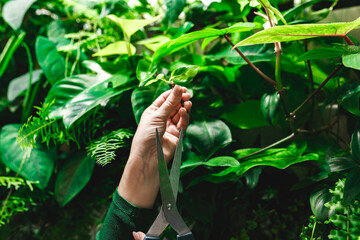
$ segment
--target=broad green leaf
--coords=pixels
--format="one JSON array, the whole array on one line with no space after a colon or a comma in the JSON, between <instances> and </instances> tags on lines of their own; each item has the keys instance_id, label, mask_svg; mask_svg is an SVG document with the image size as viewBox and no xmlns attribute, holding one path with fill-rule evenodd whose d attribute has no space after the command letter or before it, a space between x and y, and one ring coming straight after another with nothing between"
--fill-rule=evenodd
<instances>
[{"instance_id":1,"label":"broad green leaf","mask_svg":"<svg viewBox=\"0 0 360 240\"><path fill-rule=\"evenodd\" d=\"M183 169L191 167L195 167L203 165L205 166L212 167L235 167L239 166L239 161L232 157L228 156L220 156L207 160L209 161L188 161L183 164L182 164L181 168Z\"/></svg>"},{"instance_id":2,"label":"broad green leaf","mask_svg":"<svg viewBox=\"0 0 360 240\"><path fill-rule=\"evenodd\" d=\"M125 45L128 44L124 41L117 41L119 42L115 42L108 45L104 48L97 52L92 55L93 56L106 56L118 54L120 55L123 54L128 54L127 46ZM136 48L131 43L130 45L132 54L136 52Z\"/></svg>"},{"instance_id":3,"label":"broad green leaf","mask_svg":"<svg viewBox=\"0 0 360 240\"><path fill-rule=\"evenodd\" d=\"M328 202L332 199L332 197L329 191L329 187L325 186L326 187L319 188L314 191L313 192L310 197L310 201L311 209L316 218L321 221L325 221L325 220L329 219L334 212L329 210L329 208L325 207L324 204Z\"/></svg>"},{"instance_id":4,"label":"broad green leaf","mask_svg":"<svg viewBox=\"0 0 360 240\"><path fill-rule=\"evenodd\" d=\"M12 79L10 83L8 88L7 97L9 101L13 101L14 100L25 91L28 87L29 80L30 74L28 73L26 73L16 78ZM31 83L33 84L37 82L40 78L40 76L42 73L42 69L37 69L32 72L32 78Z\"/></svg>"},{"instance_id":5,"label":"broad green leaf","mask_svg":"<svg viewBox=\"0 0 360 240\"><path fill-rule=\"evenodd\" d=\"M360 129L356 129L353 133L351 139L350 145L351 147L351 153L354 160L359 164L360 164Z\"/></svg>"},{"instance_id":6,"label":"broad green leaf","mask_svg":"<svg viewBox=\"0 0 360 240\"><path fill-rule=\"evenodd\" d=\"M112 14L111 14L107 16L106 17L114 22L121 27L121 28L124 32L129 38L136 32L147 25L148 25L158 20L161 16L154 17L150 19L123 19L116 16Z\"/></svg>"},{"instance_id":7,"label":"broad green leaf","mask_svg":"<svg viewBox=\"0 0 360 240\"><path fill-rule=\"evenodd\" d=\"M208 38L212 38L222 36L228 33L240 32L244 32L252 30L258 27L258 25L251 23L240 23L228 28L222 29L207 28L202 30L193 32L183 35L178 38L168 42L164 44L154 53L153 58L153 65L157 65L165 56L175 52L198 40Z\"/></svg>"},{"instance_id":8,"label":"broad green leaf","mask_svg":"<svg viewBox=\"0 0 360 240\"><path fill-rule=\"evenodd\" d=\"M134 115L137 123L139 123L142 114L145 109L152 104L153 101L165 91L169 89L169 85L163 82L158 82L145 87L140 87L134 90L131 97L131 101Z\"/></svg>"},{"instance_id":9,"label":"broad green leaf","mask_svg":"<svg viewBox=\"0 0 360 240\"><path fill-rule=\"evenodd\" d=\"M64 22L60 20L53 20L47 27L47 33L48 39L49 39L55 43L59 42L59 41L65 37L66 31L64 24Z\"/></svg>"},{"instance_id":10,"label":"broad green leaf","mask_svg":"<svg viewBox=\"0 0 360 240\"><path fill-rule=\"evenodd\" d=\"M126 75L119 74L105 80L101 79L99 76L93 75L79 75L63 79L52 86L46 98L45 103L52 102L55 98L55 102L50 109L50 118L62 118L66 128L68 128L78 119L89 111L111 98L120 94L131 87L131 79Z\"/></svg>"},{"instance_id":11,"label":"broad green leaf","mask_svg":"<svg viewBox=\"0 0 360 240\"><path fill-rule=\"evenodd\" d=\"M360 70L360 53L356 54L344 55L342 59L344 66L355 69Z\"/></svg>"},{"instance_id":12,"label":"broad green leaf","mask_svg":"<svg viewBox=\"0 0 360 240\"><path fill-rule=\"evenodd\" d=\"M190 66L182 67L179 68L173 71L172 72L169 81L172 82L173 82L178 85L183 85L188 83L197 75L199 68L199 66L191 65Z\"/></svg>"},{"instance_id":13,"label":"broad green leaf","mask_svg":"<svg viewBox=\"0 0 360 240\"><path fill-rule=\"evenodd\" d=\"M260 103L261 109L261 111L263 115L270 124L274 124L275 120L275 116L277 112L279 104L280 98L278 93L276 92L273 94L264 94L261 99Z\"/></svg>"},{"instance_id":14,"label":"broad green leaf","mask_svg":"<svg viewBox=\"0 0 360 240\"><path fill-rule=\"evenodd\" d=\"M65 61L63 57L57 52L56 46L53 42L46 38L41 36L36 39L35 48L36 56L39 63L45 75L48 80L52 85L65 76Z\"/></svg>"},{"instance_id":15,"label":"broad green leaf","mask_svg":"<svg viewBox=\"0 0 360 240\"><path fill-rule=\"evenodd\" d=\"M232 140L232 138L230 130L226 124L220 120L214 119L205 119L201 120L194 121L188 126L187 133L187 137L194 148L206 159L207 159L212 155L218 150L223 147L229 144Z\"/></svg>"},{"instance_id":16,"label":"broad green leaf","mask_svg":"<svg viewBox=\"0 0 360 240\"><path fill-rule=\"evenodd\" d=\"M57 174L55 185L55 197L58 203L62 206L64 206L71 200L83 189L90 179L95 165L95 160L89 156L87 156L83 153L76 153L72 158L67 160L67 161Z\"/></svg>"},{"instance_id":17,"label":"broad green leaf","mask_svg":"<svg viewBox=\"0 0 360 240\"><path fill-rule=\"evenodd\" d=\"M311 50L301 55L298 59L298 61L303 61L315 59L329 58L333 58L342 56L344 52L340 49L336 48L317 48L312 50Z\"/></svg>"},{"instance_id":18,"label":"broad green leaf","mask_svg":"<svg viewBox=\"0 0 360 240\"><path fill-rule=\"evenodd\" d=\"M90 60L86 60L82 62L82 65L94 72L99 76L99 75L106 79L110 78L112 76L109 72L105 71L99 63L95 61Z\"/></svg>"},{"instance_id":19,"label":"broad green leaf","mask_svg":"<svg viewBox=\"0 0 360 240\"><path fill-rule=\"evenodd\" d=\"M344 190L344 194L343 199L344 203L350 203L355 197L359 195L360 191L360 177L359 179L360 173L360 167L358 167L353 169L347 174Z\"/></svg>"},{"instance_id":20,"label":"broad green leaf","mask_svg":"<svg viewBox=\"0 0 360 240\"><path fill-rule=\"evenodd\" d=\"M13 30L17 31L20 27L22 23L25 14L30 7L36 0L10 0L12 1L8 1L3 5L2 14L2 15L5 21L10 25Z\"/></svg>"},{"instance_id":21,"label":"broad green leaf","mask_svg":"<svg viewBox=\"0 0 360 240\"><path fill-rule=\"evenodd\" d=\"M154 37L146 39L136 42L136 44L141 45L143 45L149 49L155 52L157 49L165 43L171 40L170 39L170 38L166 36L160 35Z\"/></svg>"},{"instance_id":22,"label":"broad green leaf","mask_svg":"<svg viewBox=\"0 0 360 240\"><path fill-rule=\"evenodd\" d=\"M138 63L136 71L136 75L138 80L139 80L141 85L147 80L151 78L156 72L156 67L152 67L150 62L149 61L145 59L141 59Z\"/></svg>"},{"instance_id":23,"label":"broad green leaf","mask_svg":"<svg viewBox=\"0 0 360 240\"><path fill-rule=\"evenodd\" d=\"M357 116L360 116L360 107L359 103L360 95L360 86L358 86L358 87L348 92L348 94L343 97L342 100L342 106L348 111L353 114ZM360 158L359 159L360 161Z\"/></svg>"},{"instance_id":24,"label":"broad green leaf","mask_svg":"<svg viewBox=\"0 0 360 240\"><path fill-rule=\"evenodd\" d=\"M327 160L326 162L328 165L329 171L332 172L338 172L342 171L359 167L359 166L354 160L354 159L347 157L337 157Z\"/></svg>"},{"instance_id":25,"label":"broad green leaf","mask_svg":"<svg viewBox=\"0 0 360 240\"><path fill-rule=\"evenodd\" d=\"M342 37L352 30L356 28L360 25L360 18L359 18L352 22L331 23L325 24L304 24L296 25L276 26L259 32L241 41L235 45L235 47L248 45L279 42L300 40L317 37L333 36L337 36Z\"/></svg>"},{"instance_id":26,"label":"broad green leaf","mask_svg":"<svg viewBox=\"0 0 360 240\"><path fill-rule=\"evenodd\" d=\"M18 132L21 126L20 124L9 124L2 127L0 134L0 158L5 165L28 180L38 182L37 186L41 189L45 189L49 181L52 174L56 157L56 149L48 149L42 146L38 146L35 148L26 148L22 149L19 145L17 141Z\"/></svg>"},{"instance_id":27,"label":"broad green leaf","mask_svg":"<svg viewBox=\"0 0 360 240\"><path fill-rule=\"evenodd\" d=\"M166 12L163 22L166 26L169 26L173 24L178 18L178 17L184 8L186 3L186 0L165 0Z\"/></svg>"},{"instance_id":28,"label":"broad green leaf","mask_svg":"<svg viewBox=\"0 0 360 240\"><path fill-rule=\"evenodd\" d=\"M255 188L259 180L259 177L262 171L262 168L260 167L256 167L258 168L253 168L248 171L244 174L246 181L247 187L249 187L251 189Z\"/></svg>"},{"instance_id":29,"label":"broad green leaf","mask_svg":"<svg viewBox=\"0 0 360 240\"><path fill-rule=\"evenodd\" d=\"M268 126L269 124L262 114L260 106L260 101L256 100L249 100L240 104L229 106L228 111L222 115L220 117L226 120L235 126L236 126L242 129L247 129L259 127Z\"/></svg>"}]
</instances>

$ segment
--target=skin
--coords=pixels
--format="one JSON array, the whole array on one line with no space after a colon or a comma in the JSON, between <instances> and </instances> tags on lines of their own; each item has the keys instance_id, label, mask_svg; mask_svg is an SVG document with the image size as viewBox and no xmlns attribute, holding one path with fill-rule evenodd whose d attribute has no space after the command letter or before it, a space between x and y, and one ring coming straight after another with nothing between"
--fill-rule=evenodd
<instances>
[{"instance_id":1,"label":"skin","mask_svg":"<svg viewBox=\"0 0 360 240\"><path fill-rule=\"evenodd\" d=\"M159 190L159 183L158 168L156 148L156 140L155 129L157 128L161 138L165 160L168 164L172 158L178 142L181 128L186 129L189 123L189 115L192 105L190 98L190 94L186 93L187 89L176 85L173 89L165 92L158 97L144 112L142 116L138 127L132 142L130 154L118 187L118 191L120 195L133 205L144 208L152 208ZM141 232L133 232L134 240L142 240L146 235Z\"/></svg>"}]
</instances>

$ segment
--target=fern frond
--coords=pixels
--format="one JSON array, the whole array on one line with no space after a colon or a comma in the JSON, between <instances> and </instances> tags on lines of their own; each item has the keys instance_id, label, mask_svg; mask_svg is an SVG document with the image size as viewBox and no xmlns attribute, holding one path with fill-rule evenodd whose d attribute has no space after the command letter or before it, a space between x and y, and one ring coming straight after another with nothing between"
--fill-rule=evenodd
<instances>
[{"instance_id":1,"label":"fern frond","mask_svg":"<svg viewBox=\"0 0 360 240\"><path fill-rule=\"evenodd\" d=\"M16 177L0 176L0 186L3 186L9 189L13 187L16 191L17 190L22 186L23 186L27 185L32 192L33 190L33 184L37 184L39 182L37 182L26 180L22 178Z\"/></svg>"},{"instance_id":2,"label":"fern frond","mask_svg":"<svg viewBox=\"0 0 360 240\"><path fill-rule=\"evenodd\" d=\"M97 164L104 166L114 160L116 156L116 150L128 146L129 141L134 133L127 129L120 129L111 133L96 140L88 147L87 146L87 151L90 155L96 159Z\"/></svg>"}]
</instances>

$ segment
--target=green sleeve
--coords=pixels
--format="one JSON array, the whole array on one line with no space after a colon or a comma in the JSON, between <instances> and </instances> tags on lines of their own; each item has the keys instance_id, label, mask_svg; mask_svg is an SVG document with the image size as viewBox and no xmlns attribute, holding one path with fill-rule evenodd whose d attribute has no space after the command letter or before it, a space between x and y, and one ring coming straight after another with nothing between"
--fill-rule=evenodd
<instances>
[{"instance_id":1,"label":"green sleeve","mask_svg":"<svg viewBox=\"0 0 360 240\"><path fill-rule=\"evenodd\" d=\"M127 201L119 195L118 191L115 191L112 202L106 216L103 224L101 230L97 233L96 240L133 240L132 231L141 231L146 232L149 228L152 223L155 219L157 212L153 209L146 209L137 207L133 205Z\"/></svg>"}]
</instances>

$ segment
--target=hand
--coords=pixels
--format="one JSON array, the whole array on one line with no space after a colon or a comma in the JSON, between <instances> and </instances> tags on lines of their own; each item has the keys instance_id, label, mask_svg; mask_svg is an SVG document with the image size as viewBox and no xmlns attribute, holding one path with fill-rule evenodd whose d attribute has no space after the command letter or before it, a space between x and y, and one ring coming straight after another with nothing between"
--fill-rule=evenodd
<instances>
[{"instance_id":1,"label":"hand","mask_svg":"<svg viewBox=\"0 0 360 240\"><path fill-rule=\"evenodd\" d=\"M134 240L143 240L145 236L146 235L142 232L133 232L133 234Z\"/></svg>"},{"instance_id":2,"label":"hand","mask_svg":"<svg viewBox=\"0 0 360 240\"><path fill-rule=\"evenodd\" d=\"M155 129L158 129L161 138L165 159L168 163L173 155L178 142L181 128L186 129L189 123L189 114L191 110L190 94L186 93L186 88L175 86L173 89L163 93L143 113L132 143L129 159L125 167L123 175L118 188L119 194L129 202L138 207L151 208L153 205L159 189L159 183ZM181 104L183 101L183 107Z\"/></svg>"}]
</instances>

